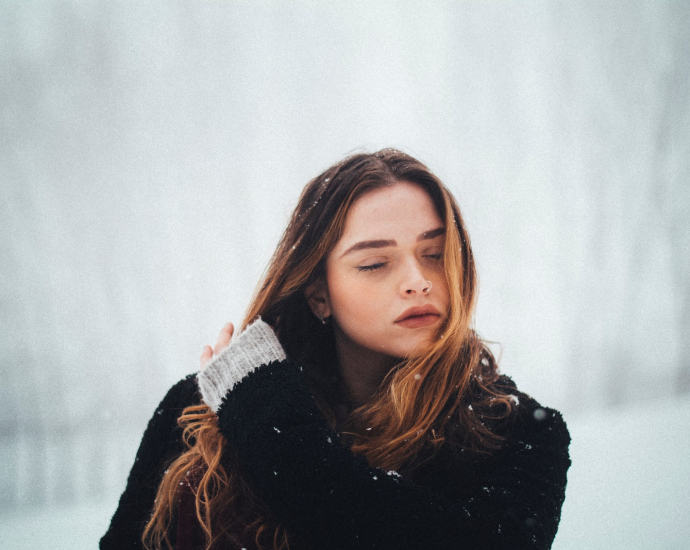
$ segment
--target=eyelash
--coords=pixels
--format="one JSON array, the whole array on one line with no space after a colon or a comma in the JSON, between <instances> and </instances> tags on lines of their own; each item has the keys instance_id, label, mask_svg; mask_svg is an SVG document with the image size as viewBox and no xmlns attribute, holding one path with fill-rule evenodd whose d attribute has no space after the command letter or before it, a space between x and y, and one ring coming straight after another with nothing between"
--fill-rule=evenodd
<instances>
[{"instance_id":1,"label":"eyelash","mask_svg":"<svg viewBox=\"0 0 690 550\"><path fill-rule=\"evenodd\" d=\"M377 263L365 266L358 266L357 269L361 272L368 272L375 271L387 265L387 262L381 262Z\"/></svg>"},{"instance_id":2,"label":"eyelash","mask_svg":"<svg viewBox=\"0 0 690 550\"><path fill-rule=\"evenodd\" d=\"M378 270L388 264L388 262L379 262L370 265L362 266L358 266L357 269L361 272L370 272ZM442 261L443 256L442 252L437 254L433 254L425 255L424 257L436 262Z\"/></svg>"}]
</instances>

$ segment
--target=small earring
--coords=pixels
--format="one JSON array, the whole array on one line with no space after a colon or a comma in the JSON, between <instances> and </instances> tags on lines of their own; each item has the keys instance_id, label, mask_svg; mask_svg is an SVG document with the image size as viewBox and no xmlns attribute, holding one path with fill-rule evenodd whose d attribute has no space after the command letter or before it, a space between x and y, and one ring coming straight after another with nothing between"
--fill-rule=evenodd
<instances>
[{"instance_id":1,"label":"small earring","mask_svg":"<svg viewBox=\"0 0 690 550\"><path fill-rule=\"evenodd\" d=\"M432 284L430 281L426 281L426 285L422 290L422 292L426 293L430 292L431 288L432 288Z\"/></svg>"},{"instance_id":2,"label":"small earring","mask_svg":"<svg viewBox=\"0 0 690 550\"><path fill-rule=\"evenodd\" d=\"M323 325L326 325L328 321L328 319L327 317L319 316L319 319Z\"/></svg>"}]
</instances>

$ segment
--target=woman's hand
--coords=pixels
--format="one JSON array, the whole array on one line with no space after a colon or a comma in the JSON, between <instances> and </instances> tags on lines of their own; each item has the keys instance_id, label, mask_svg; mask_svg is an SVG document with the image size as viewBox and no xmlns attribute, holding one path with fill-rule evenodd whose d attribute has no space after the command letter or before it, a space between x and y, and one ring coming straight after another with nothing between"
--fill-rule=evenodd
<instances>
[{"instance_id":1,"label":"woman's hand","mask_svg":"<svg viewBox=\"0 0 690 550\"><path fill-rule=\"evenodd\" d=\"M234 326L230 321L224 325L219 334L218 338L214 347L207 345L203 348L200 360L200 366L202 370L212 361L213 357L218 355L222 350L228 346L232 337L234 330Z\"/></svg>"}]
</instances>

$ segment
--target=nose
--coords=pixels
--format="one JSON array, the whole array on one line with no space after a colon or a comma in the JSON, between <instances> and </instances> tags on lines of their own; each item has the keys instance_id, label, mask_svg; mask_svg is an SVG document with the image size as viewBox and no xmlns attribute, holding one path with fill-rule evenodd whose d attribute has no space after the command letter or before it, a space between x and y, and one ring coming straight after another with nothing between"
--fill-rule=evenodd
<instances>
[{"instance_id":1,"label":"nose","mask_svg":"<svg viewBox=\"0 0 690 550\"><path fill-rule=\"evenodd\" d=\"M400 287L401 293L405 296L420 294L426 294L431 290L432 284L424 275L417 262L410 262L403 276Z\"/></svg>"}]
</instances>

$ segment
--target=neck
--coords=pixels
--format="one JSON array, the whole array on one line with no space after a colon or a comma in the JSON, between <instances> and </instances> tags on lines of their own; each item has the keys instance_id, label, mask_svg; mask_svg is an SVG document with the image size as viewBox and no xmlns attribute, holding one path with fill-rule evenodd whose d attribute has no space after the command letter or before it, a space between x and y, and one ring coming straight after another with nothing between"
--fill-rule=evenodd
<instances>
[{"instance_id":1,"label":"neck","mask_svg":"<svg viewBox=\"0 0 690 550\"><path fill-rule=\"evenodd\" d=\"M390 356L367 349L350 340L336 325L335 332L336 346L340 370L344 382L347 388L353 408L357 408L369 402L379 389L383 380L397 360Z\"/></svg>"}]
</instances>

